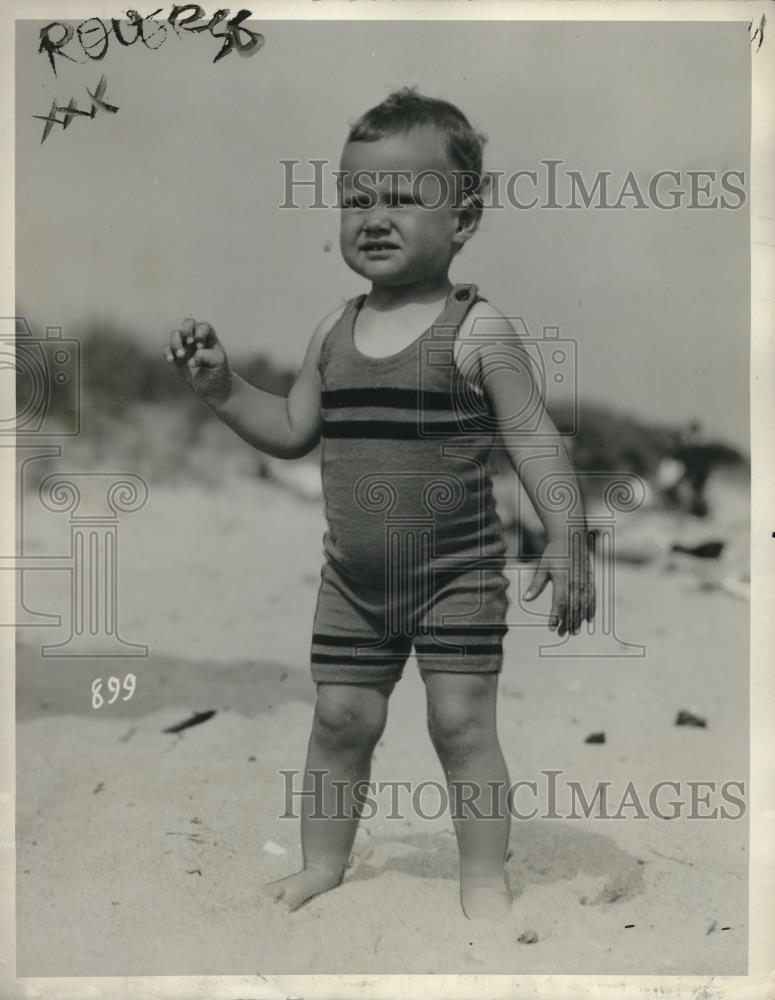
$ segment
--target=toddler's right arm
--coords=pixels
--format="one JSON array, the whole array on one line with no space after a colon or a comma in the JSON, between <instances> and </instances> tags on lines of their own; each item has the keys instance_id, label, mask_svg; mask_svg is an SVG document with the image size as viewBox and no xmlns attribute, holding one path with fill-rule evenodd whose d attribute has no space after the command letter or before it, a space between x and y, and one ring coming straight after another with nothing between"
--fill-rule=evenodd
<instances>
[{"instance_id":1,"label":"toddler's right arm","mask_svg":"<svg viewBox=\"0 0 775 1000\"><path fill-rule=\"evenodd\" d=\"M321 345L325 337L343 311L344 306L340 306L319 323L309 343L302 366L287 396L280 396L257 388L231 371L225 351L210 324L189 318L171 336L164 354L167 361L175 364L180 374L195 393L206 402L219 418L250 444L259 450L274 457L297 458L308 453L318 443L321 428L320 407L320 384L317 364Z\"/></svg>"}]
</instances>

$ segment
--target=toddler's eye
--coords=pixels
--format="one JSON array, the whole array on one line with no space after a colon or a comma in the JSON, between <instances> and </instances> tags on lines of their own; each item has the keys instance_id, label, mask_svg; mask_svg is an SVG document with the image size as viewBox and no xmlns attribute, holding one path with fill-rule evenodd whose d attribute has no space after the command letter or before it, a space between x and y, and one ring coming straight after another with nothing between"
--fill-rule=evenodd
<instances>
[{"instance_id":1,"label":"toddler's eye","mask_svg":"<svg viewBox=\"0 0 775 1000\"><path fill-rule=\"evenodd\" d=\"M367 195L364 194L360 195L345 197L343 201L343 207L346 208L367 209L373 206L374 200Z\"/></svg>"},{"instance_id":2,"label":"toddler's eye","mask_svg":"<svg viewBox=\"0 0 775 1000\"><path fill-rule=\"evenodd\" d=\"M414 204L416 200L411 194L407 193L391 194L387 199L387 204L391 207L397 207L407 205Z\"/></svg>"}]
</instances>

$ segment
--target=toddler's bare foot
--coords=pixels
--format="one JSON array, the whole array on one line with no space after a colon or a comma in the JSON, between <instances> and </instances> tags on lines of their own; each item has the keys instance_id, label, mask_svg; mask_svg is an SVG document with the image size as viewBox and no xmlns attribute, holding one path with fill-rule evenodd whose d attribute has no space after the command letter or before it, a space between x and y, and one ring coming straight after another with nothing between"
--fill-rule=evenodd
<instances>
[{"instance_id":1,"label":"toddler's bare foot","mask_svg":"<svg viewBox=\"0 0 775 1000\"><path fill-rule=\"evenodd\" d=\"M508 915L512 904L512 896L505 879L505 874L493 877L461 877L461 905L464 913L469 919L498 920Z\"/></svg>"},{"instance_id":2,"label":"toddler's bare foot","mask_svg":"<svg viewBox=\"0 0 775 1000\"><path fill-rule=\"evenodd\" d=\"M294 911L314 896L338 886L342 882L343 873L311 866L307 867L299 872L268 884L263 887L264 891L277 901L282 903L290 911Z\"/></svg>"}]
</instances>

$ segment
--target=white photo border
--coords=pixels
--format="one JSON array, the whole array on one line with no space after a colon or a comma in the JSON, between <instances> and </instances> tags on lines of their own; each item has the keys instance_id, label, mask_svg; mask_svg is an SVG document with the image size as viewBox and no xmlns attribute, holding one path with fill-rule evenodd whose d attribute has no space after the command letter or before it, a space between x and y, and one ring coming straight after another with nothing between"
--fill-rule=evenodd
<instances>
[{"instance_id":1,"label":"white photo border","mask_svg":"<svg viewBox=\"0 0 775 1000\"><path fill-rule=\"evenodd\" d=\"M541 996L562 1000L598 995L627 1000L662 992L673 997L744 997L748 1000L771 1000L775 995L775 699L773 612L775 605L775 519L771 514L775 491L775 282L775 16L770 40L766 18L773 15L773 5L755 0L674 0L611 0L605 3L582 0L434 0L263 0L251 6L251 23L278 20L415 20L734 21L764 24L764 42L751 48L752 120L750 196L751 260L751 455L752 469L751 568L750 765L749 974L735 977L547 975L503 976L344 975L72 978L15 978L15 843L14 839L15 737L14 637L12 629L0 629L0 729L3 735L0 768L0 995L7 997L89 997L145 1000L150 997L195 1000L358 998L494 998ZM3 222L0 282L3 316L15 315L14 246L14 55L16 19L52 20L121 17L128 7L72 0L6 0L1 9L0 64L2 103L3 160L12 169L2 171L0 213ZM11 449L0 449L0 525L2 552L14 552L14 457ZM0 574L0 602L6 615L13 606L13 574ZM204 1L201 6L211 14L218 6ZM12 383L0 382L2 392Z\"/></svg>"}]
</instances>

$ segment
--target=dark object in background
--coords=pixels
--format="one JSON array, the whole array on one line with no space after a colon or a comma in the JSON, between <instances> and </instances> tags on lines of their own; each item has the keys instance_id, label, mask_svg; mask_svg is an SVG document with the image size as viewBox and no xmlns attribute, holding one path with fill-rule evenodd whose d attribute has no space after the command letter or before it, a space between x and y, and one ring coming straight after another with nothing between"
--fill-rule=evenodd
<instances>
[{"instance_id":1,"label":"dark object in background","mask_svg":"<svg viewBox=\"0 0 775 1000\"><path fill-rule=\"evenodd\" d=\"M679 543L674 543L671 547L671 551L682 553L703 559L714 559L719 557L725 546L725 541L710 541L694 546L685 546Z\"/></svg>"},{"instance_id":2,"label":"dark object in background","mask_svg":"<svg viewBox=\"0 0 775 1000\"><path fill-rule=\"evenodd\" d=\"M699 518L706 518L710 512L705 493L707 483L712 471L719 466L738 464L741 457L739 452L719 441L706 440L700 420L693 420L681 432L679 439L671 450L670 456L684 467L683 476L663 492L663 499L667 506L682 509Z\"/></svg>"},{"instance_id":3,"label":"dark object in background","mask_svg":"<svg viewBox=\"0 0 775 1000\"><path fill-rule=\"evenodd\" d=\"M217 710L208 710L208 711L197 713L186 720L173 726L164 729L163 732L168 733L177 733L185 729L202 723L207 721L215 715Z\"/></svg>"},{"instance_id":4,"label":"dark object in background","mask_svg":"<svg viewBox=\"0 0 775 1000\"><path fill-rule=\"evenodd\" d=\"M697 716L686 710L680 710L677 716L674 725L679 726L683 725L704 728L707 728L707 722L704 718Z\"/></svg>"},{"instance_id":5,"label":"dark object in background","mask_svg":"<svg viewBox=\"0 0 775 1000\"><path fill-rule=\"evenodd\" d=\"M587 744L604 744L606 741L605 732L598 732L590 734L584 741Z\"/></svg>"}]
</instances>

